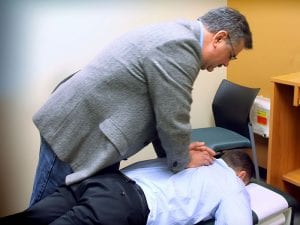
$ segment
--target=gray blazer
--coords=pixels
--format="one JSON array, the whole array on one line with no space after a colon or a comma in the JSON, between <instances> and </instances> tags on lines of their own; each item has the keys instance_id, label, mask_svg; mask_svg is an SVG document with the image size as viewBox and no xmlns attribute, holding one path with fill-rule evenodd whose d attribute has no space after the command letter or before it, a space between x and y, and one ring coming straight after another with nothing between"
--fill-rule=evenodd
<instances>
[{"instance_id":1,"label":"gray blazer","mask_svg":"<svg viewBox=\"0 0 300 225\"><path fill-rule=\"evenodd\" d=\"M135 154L148 144L160 142L166 153L169 167L175 172L183 169L187 164L189 160L188 146L190 142L191 127L190 123L191 95L193 84L200 69L201 51L199 42L200 28L198 21L178 21L148 26L126 34L113 42L105 49L89 64L60 86L34 116L33 120L42 135L60 159L70 164L74 173L67 176L66 183L70 184L88 177L103 168ZM154 148L158 149L158 145L154 144Z\"/></svg>"}]
</instances>

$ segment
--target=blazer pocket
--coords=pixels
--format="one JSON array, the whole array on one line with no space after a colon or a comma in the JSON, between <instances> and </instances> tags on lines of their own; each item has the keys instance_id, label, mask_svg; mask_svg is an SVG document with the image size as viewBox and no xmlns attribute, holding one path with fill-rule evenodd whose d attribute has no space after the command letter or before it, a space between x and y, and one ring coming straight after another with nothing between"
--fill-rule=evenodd
<instances>
[{"instance_id":1,"label":"blazer pocket","mask_svg":"<svg viewBox=\"0 0 300 225\"><path fill-rule=\"evenodd\" d=\"M121 131L114 123L111 119L107 119L105 120L99 124L99 127L100 129L104 134L112 143L123 157L124 154L126 154L128 147L128 143L126 139L126 137Z\"/></svg>"}]
</instances>

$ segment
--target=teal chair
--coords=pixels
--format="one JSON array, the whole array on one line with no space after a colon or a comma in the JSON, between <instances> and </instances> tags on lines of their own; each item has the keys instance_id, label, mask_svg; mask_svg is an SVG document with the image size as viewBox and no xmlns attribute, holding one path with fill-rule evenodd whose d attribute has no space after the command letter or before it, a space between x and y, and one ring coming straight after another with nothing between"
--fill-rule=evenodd
<instances>
[{"instance_id":1,"label":"teal chair","mask_svg":"<svg viewBox=\"0 0 300 225\"><path fill-rule=\"evenodd\" d=\"M219 152L236 149L252 149L252 158L255 168L255 175L256 179L259 179L259 169L257 160L255 144L253 132L249 117L250 111L253 103L260 89L258 88L251 88L239 85L224 79L220 84L214 97L212 105L212 110L215 122L215 126L211 127L192 129L192 141L201 141L205 142L207 146L213 149L214 151Z\"/></svg>"}]
</instances>

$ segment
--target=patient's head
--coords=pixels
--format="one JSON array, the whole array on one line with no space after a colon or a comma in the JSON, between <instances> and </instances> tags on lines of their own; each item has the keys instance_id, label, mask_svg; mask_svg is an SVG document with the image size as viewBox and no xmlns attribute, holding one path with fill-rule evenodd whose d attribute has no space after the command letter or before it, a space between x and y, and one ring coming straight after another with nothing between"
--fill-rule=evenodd
<instances>
[{"instance_id":1,"label":"patient's head","mask_svg":"<svg viewBox=\"0 0 300 225\"><path fill-rule=\"evenodd\" d=\"M247 185L254 174L254 166L252 161L248 154L244 151L240 150L233 150L231 151L226 151L222 157L222 158L236 173L239 178Z\"/></svg>"}]
</instances>

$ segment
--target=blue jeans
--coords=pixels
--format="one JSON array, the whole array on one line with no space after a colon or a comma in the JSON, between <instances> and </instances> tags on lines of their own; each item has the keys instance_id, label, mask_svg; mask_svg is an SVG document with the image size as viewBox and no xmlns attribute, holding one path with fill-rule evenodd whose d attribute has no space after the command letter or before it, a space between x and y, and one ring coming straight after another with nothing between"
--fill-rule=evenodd
<instances>
[{"instance_id":1,"label":"blue jeans","mask_svg":"<svg viewBox=\"0 0 300 225\"><path fill-rule=\"evenodd\" d=\"M42 199L51 194L55 191L58 186L65 184L65 178L68 174L73 173L71 167L66 163L60 160L53 151L50 145L41 137L41 144L40 151L39 160L34 181L33 189L30 202L30 206L31 206Z\"/></svg>"}]
</instances>

